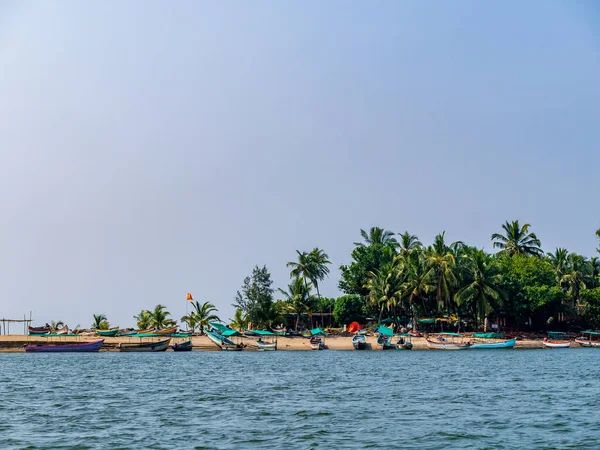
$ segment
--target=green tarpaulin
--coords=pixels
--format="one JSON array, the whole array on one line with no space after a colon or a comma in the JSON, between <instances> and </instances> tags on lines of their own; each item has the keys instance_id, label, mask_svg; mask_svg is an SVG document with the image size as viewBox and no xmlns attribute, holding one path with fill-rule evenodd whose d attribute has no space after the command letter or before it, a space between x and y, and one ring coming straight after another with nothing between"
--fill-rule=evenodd
<instances>
[{"instance_id":1,"label":"green tarpaulin","mask_svg":"<svg viewBox=\"0 0 600 450\"><path fill-rule=\"evenodd\" d=\"M210 322L209 325L216 330L223 336L227 337L234 336L240 336L240 333L228 327L223 324L215 322Z\"/></svg>"},{"instance_id":2,"label":"green tarpaulin","mask_svg":"<svg viewBox=\"0 0 600 450\"><path fill-rule=\"evenodd\" d=\"M258 335L265 336L273 336L277 335L276 333L266 330L251 330Z\"/></svg>"},{"instance_id":3,"label":"green tarpaulin","mask_svg":"<svg viewBox=\"0 0 600 450\"><path fill-rule=\"evenodd\" d=\"M418 323L423 324L434 324L435 322L435 318L428 318L424 319L420 319L419 318Z\"/></svg>"},{"instance_id":4,"label":"green tarpaulin","mask_svg":"<svg viewBox=\"0 0 600 450\"><path fill-rule=\"evenodd\" d=\"M311 330L310 331L311 335L321 335L326 336L326 332L320 328L316 328Z\"/></svg>"},{"instance_id":5,"label":"green tarpaulin","mask_svg":"<svg viewBox=\"0 0 600 450\"><path fill-rule=\"evenodd\" d=\"M377 330L380 334L383 334L387 336L393 336L394 333L392 329L384 326L379 326Z\"/></svg>"},{"instance_id":6,"label":"green tarpaulin","mask_svg":"<svg viewBox=\"0 0 600 450\"><path fill-rule=\"evenodd\" d=\"M474 332L473 337L480 338L495 338L499 339L504 338L504 333L475 333Z\"/></svg>"}]
</instances>

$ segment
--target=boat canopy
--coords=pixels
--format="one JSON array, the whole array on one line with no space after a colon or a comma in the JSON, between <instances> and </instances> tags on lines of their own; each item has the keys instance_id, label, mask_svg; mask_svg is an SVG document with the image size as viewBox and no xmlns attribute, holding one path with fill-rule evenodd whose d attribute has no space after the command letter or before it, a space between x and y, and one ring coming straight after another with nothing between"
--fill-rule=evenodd
<instances>
[{"instance_id":1,"label":"boat canopy","mask_svg":"<svg viewBox=\"0 0 600 450\"><path fill-rule=\"evenodd\" d=\"M463 335L458 333L448 332L442 332L437 334L448 336L462 337Z\"/></svg>"},{"instance_id":2,"label":"boat canopy","mask_svg":"<svg viewBox=\"0 0 600 450\"><path fill-rule=\"evenodd\" d=\"M582 331L582 334L596 335L600 335L600 332L588 330L584 331Z\"/></svg>"},{"instance_id":3,"label":"boat canopy","mask_svg":"<svg viewBox=\"0 0 600 450\"><path fill-rule=\"evenodd\" d=\"M435 318L423 318L418 320L418 323L423 324L434 324L435 322Z\"/></svg>"},{"instance_id":4,"label":"boat canopy","mask_svg":"<svg viewBox=\"0 0 600 450\"><path fill-rule=\"evenodd\" d=\"M561 337L565 335L565 332L560 332L548 331L547 333L549 337Z\"/></svg>"},{"instance_id":5,"label":"boat canopy","mask_svg":"<svg viewBox=\"0 0 600 450\"><path fill-rule=\"evenodd\" d=\"M241 336L240 333L220 323L216 322L210 322L209 325L216 330L223 336L227 337L234 336Z\"/></svg>"},{"instance_id":6,"label":"boat canopy","mask_svg":"<svg viewBox=\"0 0 600 450\"><path fill-rule=\"evenodd\" d=\"M378 333L388 336L393 336L394 333L392 329L385 326L379 326L377 330Z\"/></svg>"},{"instance_id":7,"label":"boat canopy","mask_svg":"<svg viewBox=\"0 0 600 450\"><path fill-rule=\"evenodd\" d=\"M326 332L320 328L316 328L311 330L310 331L311 335L321 335L326 336Z\"/></svg>"},{"instance_id":8,"label":"boat canopy","mask_svg":"<svg viewBox=\"0 0 600 450\"><path fill-rule=\"evenodd\" d=\"M276 336L277 334L273 332L266 330L253 330L254 333L261 336Z\"/></svg>"},{"instance_id":9,"label":"boat canopy","mask_svg":"<svg viewBox=\"0 0 600 450\"><path fill-rule=\"evenodd\" d=\"M504 333L475 333L474 332L473 337L480 338L494 338L499 339L504 338Z\"/></svg>"}]
</instances>

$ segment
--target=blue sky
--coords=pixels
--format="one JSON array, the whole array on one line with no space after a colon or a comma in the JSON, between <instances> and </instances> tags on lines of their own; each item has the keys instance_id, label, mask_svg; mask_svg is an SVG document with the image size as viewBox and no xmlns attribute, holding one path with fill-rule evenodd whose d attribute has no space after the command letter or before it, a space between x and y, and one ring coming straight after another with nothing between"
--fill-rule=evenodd
<instances>
[{"instance_id":1,"label":"blue sky","mask_svg":"<svg viewBox=\"0 0 600 450\"><path fill-rule=\"evenodd\" d=\"M72 325L90 326L92 313L105 313L115 325L133 326L133 314L162 302L178 319L185 311L185 292L218 305L223 318L231 317L234 294L255 264L267 264L277 287L289 282L286 262L295 258L295 251L323 247L334 264L330 279L323 284L323 295L337 296L338 266L348 262L360 229L377 225L399 232L408 230L429 244L436 233L446 230L447 237L491 250L490 237L507 220L529 221L549 252L559 245L591 257L596 247L594 230L600 227L598 169L600 165L600 9L594 1L330 2L31 2L9 1L0 3L0 195L3 217L0 238L0 317L20 317L32 310L37 324L60 319Z\"/></svg>"}]
</instances>

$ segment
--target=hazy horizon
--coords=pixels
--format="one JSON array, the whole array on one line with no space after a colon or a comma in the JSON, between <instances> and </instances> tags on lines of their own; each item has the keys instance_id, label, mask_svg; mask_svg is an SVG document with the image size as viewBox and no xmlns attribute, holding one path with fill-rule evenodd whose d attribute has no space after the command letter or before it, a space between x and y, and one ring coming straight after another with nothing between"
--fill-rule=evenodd
<instances>
[{"instance_id":1,"label":"hazy horizon","mask_svg":"<svg viewBox=\"0 0 600 450\"><path fill-rule=\"evenodd\" d=\"M437 233L492 251L490 237L507 219L530 223L546 252L561 246L589 257L595 255L600 217L596 206L600 160L600 9L596 2L466 2L454 3L384 2L373 3L260 1L249 3L187 2L5 2L0 5L0 160L3 216L0 269L0 318L21 318L32 310L36 325L55 320L89 328L93 313L105 313L113 325L134 326L133 315L162 303L177 320L185 313L187 291L197 300L215 303L223 320L233 317L232 298L254 266L267 264L277 288L289 283L287 262L295 259L297 250L324 249L334 264L320 291L327 297L338 296L339 265L347 263L361 229L377 226L399 233L407 230L429 245Z\"/></svg>"}]
</instances>

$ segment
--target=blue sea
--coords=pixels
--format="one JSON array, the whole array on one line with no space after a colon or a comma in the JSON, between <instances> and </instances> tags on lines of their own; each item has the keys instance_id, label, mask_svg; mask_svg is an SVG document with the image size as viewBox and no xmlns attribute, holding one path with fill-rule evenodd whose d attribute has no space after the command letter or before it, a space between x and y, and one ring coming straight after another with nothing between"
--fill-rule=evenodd
<instances>
[{"instance_id":1,"label":"blue sea","mask_svg":"<svg viewBox=\"0 0 600 450\"><path fill-rule=\"evenodd\" d=\"M587 449L600 448L600 349L573 349L569 350L519 350L446 352L442 351L404 351L238 352L51 354L0 354L0 449L360 449L364 448L475 449Z\"/></svg>"}]
</instances>

